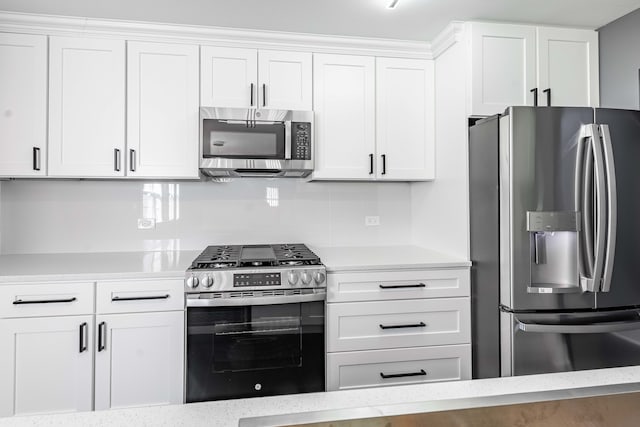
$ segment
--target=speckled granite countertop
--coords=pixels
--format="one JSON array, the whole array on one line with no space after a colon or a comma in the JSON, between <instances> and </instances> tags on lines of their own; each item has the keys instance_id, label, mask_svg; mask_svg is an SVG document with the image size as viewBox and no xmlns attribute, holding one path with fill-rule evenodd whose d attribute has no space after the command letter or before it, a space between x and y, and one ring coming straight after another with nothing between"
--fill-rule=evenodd
<instances>
[{"instance_id":1,"label":"speckled granite countertop","mask_svg":"<svg viewBox=\"0 0 640 427\"><path fill-rule=\"evenodd\" d=\"M610 385L640 383L640 366L597 370L478 380L399 386L319 393L292 395L175 405L80 413L22 417L0 419L0 427L55 426L156 426L223 427L238 426L241 418L353 408L363 408L432 401L569 389Z\"/></svg>"}]
</instances>

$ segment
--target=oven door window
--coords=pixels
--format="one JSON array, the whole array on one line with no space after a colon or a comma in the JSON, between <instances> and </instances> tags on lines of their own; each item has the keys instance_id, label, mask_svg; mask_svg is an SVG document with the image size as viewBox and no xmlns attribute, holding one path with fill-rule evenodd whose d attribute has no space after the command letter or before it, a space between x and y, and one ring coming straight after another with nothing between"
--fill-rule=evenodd
<instances>
[{"instance_id":1,"label":"oven door window","mask_svg":"<svg viewBox=\"0 0 640 427\"><path fill-rule=\"evenodd\" d=\"M259 318L250 322L216 324L214 328L213 343L214 347L212 372L233 372L247 370L276 368L293 367L301 366L302 358L302 332L299 318L286 317L280 318Z\"/></svg>"},{"instance_id":2,"label":"oven door window","mask_svg":"<svg viewBox=\"0 0 640 427\"><path fill-rule=\"evenodd\" d=\"M270 123L253 122L256 126L248 126L247 122L234 122L211 119L204 119L203 124L203 158L209 158L216 157L238 159L266 159L283 160L285 156L285 126L283 122Z\"/></svg>"}]
</instances>

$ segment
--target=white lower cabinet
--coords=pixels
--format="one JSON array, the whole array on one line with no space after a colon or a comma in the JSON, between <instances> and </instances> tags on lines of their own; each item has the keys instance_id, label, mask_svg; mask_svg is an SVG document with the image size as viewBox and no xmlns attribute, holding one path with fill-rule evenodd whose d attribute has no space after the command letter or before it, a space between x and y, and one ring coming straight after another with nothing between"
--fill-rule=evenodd
<instances>
[{"instance_id":1,"label":"white lower cabinet","mask_svg":"<svg viewBox=\"0 0 640 427\"><path fill-rule=\"evenodd\" d=\"M59 413L91 410L93 402L92 396L93 386L93 315L82 316L0 319L0 416L25 415L48 413Z\"/></svg>"},{"instance_id":2,"label":"white lower cabinet","mask_svg":"<svg viewBox=\"0 0 640 427\"><path fill-rule=\"evenodd\" d=\"M443 269L329 273L327 280L327 390L333 390L438 381L471 379L469 271L465 268Z\"/></svg>"},{"instance_id":3,"label":"white lower cabinet","mask_svg":"<svg viewBox=\"0 0 640 427\"><path fill-rule=\"evenodd\" d=\"M327 390L338 390L356 388L457 380L467 379L471 377L471 351L470 344L460 345L378 350L334 353L329 353L327 357Z\"/></svg>"},{"instance_id":4,"label":"white lower cabinet","mask_svg":"<svg viewBox=\"0 0 640 427\"><path fill-rule=\"evenodd\" d=\"M184 311L173 312L100 315L96 317L97 337L95 403L95 410L182 403L183 391L184 331L183 327Z\"/></svg>"}]
</instances>

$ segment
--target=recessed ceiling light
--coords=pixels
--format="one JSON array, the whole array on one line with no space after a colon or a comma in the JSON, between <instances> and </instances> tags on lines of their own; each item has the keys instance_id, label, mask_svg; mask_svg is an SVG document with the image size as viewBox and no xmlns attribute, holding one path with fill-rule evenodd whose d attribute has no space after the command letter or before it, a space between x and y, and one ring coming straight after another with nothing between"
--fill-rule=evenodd
<instances>
[{"instance_id":1,"label":"recessed ceiling light","mask_svg":"<svg viewBox=\"0 0 640 427\"><path fill-rule=\"evenodd\" d=\"M400 0L392 0L387 7L389 9L394 9L399 1Z\"/></svg>"}]
</instances>

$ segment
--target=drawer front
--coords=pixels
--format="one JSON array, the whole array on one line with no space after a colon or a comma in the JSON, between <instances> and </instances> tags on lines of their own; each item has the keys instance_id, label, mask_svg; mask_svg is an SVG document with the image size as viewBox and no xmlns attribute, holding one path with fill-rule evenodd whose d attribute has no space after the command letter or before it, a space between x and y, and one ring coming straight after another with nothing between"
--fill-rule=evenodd
<instances>
[{"instance_id":1,"label":"drawer front","mask_svg":"<svg viewBox=\"0 0 640 427\"><path fill-rule=\"evenodd\" d=\"M471 349L469 344L462 345L385 350L333 353L327 354L327 391L381 386L471 379Z\"/></svg>"},{"instance_id":2,"label":"drawer front","mask_svg":"<svg viewBox=\"0 0 640 427\"><path fill-rule=\"evenodd\" d=\"M156 279L150 280L104 281L97 284L97 303L96 311L100 314L180 310L184 310L184 283L182 279Z\"/></svg>"},{"instance_id":3,"label":"drawer front","mask_svg":"<svg viewBox=\"0 0 640 427\"><path fill-rule=\"evenodd\" d=\"M327 302L366 301L390 300L423 298L462 297L470 295L470 281L468 269L441 269L439 270L402 271L391 271L371 273L340 273L328 274Z\"/></svg>"},{"instance_id":4,"label":"drawer front","mask_svg":"<svg viewBox=\"0 0 640 427\"><path fill-rule=\"evenodd\" d=\"M73 283L53 282L51 283L18 284L12 285L0 285L0 317L5 318L34 317L64 315L73 315L94 314L94 282L77 282Z\"/></svg>"},{"instance_id":5,"label":"drawer front","mask_svg":"<svg viewBox=\"0 0 640 427\"><path fill-rule=\"evenodd\" d=\"M469 298L452 298L446 299L405 300L391 301L327 304L327 347L329 352L363 350L368 350L453 344L464 344L470 342L470 305Z\"/></svg>"}]
</instances>

